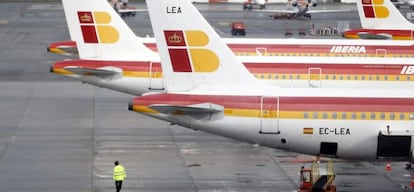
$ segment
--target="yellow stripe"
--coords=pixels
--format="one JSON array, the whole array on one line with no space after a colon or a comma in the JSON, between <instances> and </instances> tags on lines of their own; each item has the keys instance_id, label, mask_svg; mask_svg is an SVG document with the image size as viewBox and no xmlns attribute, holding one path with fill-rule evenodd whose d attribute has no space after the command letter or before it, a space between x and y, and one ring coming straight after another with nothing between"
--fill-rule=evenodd
<instances>
[{"instance_id":1,"label":"yellow stripe","mask_svg":"<svg viewBox=\"0 0 414 192\"><path fill-rule=\"evenodd\" d=\"M267 52L265 53L261 53L262 56L291 56L312 57L382 57L403 58L410 58L414 57L414 54L393 54L387 53L388 54L383 54L377 53L379 54L372 53L374 54L362 53L303 53L291 52L287 53L271 52ZM258 56L258 52L236 52L234 53L238 56ZM409 38L405 39L401 38L398 40L410 40Z\"/></svg>"},{"instance_id":2,"label":"yellow stripe","mask_svg":"<svg viewBox=\"0 0 414 192\"><path fill-rule=\"evenodd\" d=\"M319 80L318 77L321 80L340 80L344 81L348 80L369 81L414 81L414 77L410 77L409 75L373 75L367 74L357 75L351 74L347 75L341 74L323 74L319 75L313 75L313 80ZM254 73L254 75L257 79L272 80L309 80L309 74L287 74L289 73L283 74L261 73Z\"/></svg>"},{"instance_id":3,"label":"yellow stripe","mask_svg":"<svg viewBox=\"0 0 414 192\"><path fill-rule=\"evenodd\" d=\"M279 114L280 119L315 119L338 120L391 120L414 120L414 112L410 113L411 112L348 112L350 111L344 112L320 111L280 111ZM225 108L224 112L225 116L249 117L256 118L261 118L260 110L248 109ZM155 111L144 106L134 106L133 109L138 112L156 114L160 112ZM263 111L263 118L277 118L277 111Z\"/></svg>"}]
</instances>

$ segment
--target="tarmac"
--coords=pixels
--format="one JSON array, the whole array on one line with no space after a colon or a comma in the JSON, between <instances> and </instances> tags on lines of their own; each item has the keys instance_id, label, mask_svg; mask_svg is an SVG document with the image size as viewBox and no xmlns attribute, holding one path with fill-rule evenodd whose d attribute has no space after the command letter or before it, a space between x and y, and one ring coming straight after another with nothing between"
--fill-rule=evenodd
<instances>
[{"instance_id":1,"label":"tarmac","mask_svg":"<svg viewBox=\"0 0 414 192\"><path fill-rule=\"evenodd\" d=\"M70 39L68 32L61 3L17 3L1 3L0 10L0 177L0 192L103 192L115 190L112 178L113 161L118 160L126 167L127 176L122 192L143 191L143 192L172 191L182 192L205 191L266 191L289 192L298 190L299 172L301 166L310 167L309 163L314 157L252 145L196 131L190 130L146 117L127 110L127 103L133 96L84 84L49 73L50 64L67 58L45 52L48 43ZM374 192L411 191L411 172L404 169L405 162L392 162L392 171L385 170L386 162L360 162L336 160L335 165L336 178L335 183L339 191L370 191ZM259 13L237 11L240 5L197 5L220 34L230 38L230 28L226 23L236 19L243 19L248 27L248 37L283 37L283 26L289 25L290 20L279 21L270 19ZM152 35L147 13L140 13L135 17L126 18L127 22L139 36ZM311 22L319 22L326 18L326 23L335 23L337 18L347 19L352 26L358 24L355 12L331 16L314 16ZM298 28L311 21L295 21L290 25ZM326 159L322 159L321 167L325 166ZM145 4L138 4L140 8Z\"/></svg>"}]
</instances>

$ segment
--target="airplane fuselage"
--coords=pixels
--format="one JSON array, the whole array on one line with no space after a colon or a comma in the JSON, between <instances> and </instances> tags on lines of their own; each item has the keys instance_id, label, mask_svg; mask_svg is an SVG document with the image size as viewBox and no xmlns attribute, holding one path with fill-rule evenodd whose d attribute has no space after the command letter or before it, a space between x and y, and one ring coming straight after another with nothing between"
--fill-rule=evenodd
<instances>
[{"instance_id":1,"label":"airplane fuselage","mask_svg":"<svg viewBox=\"0 0 414 192\"><path fill-rule=\"evenodd\" d=\"M149 95L135 98L129 107L131 110L185 127L203 131L251 143L313 155L317 155L347 159L371 160L382 159L408 159L413 148L412 139L412 134L414 130L414 117L413 113L414 99L399 96L393 97L386 97L384 93L378 93L378 97L374 96L366 97L364 91L357 93L348 93L344 90L338 91L344 94L327 93L323 90L317 91L306 90L305 94L296 89L291 93L282 89L268 96L258 95L235 95L159 94ZM222 111L218 112L204 113L176 111L165 114L155 110L158 103L164 106L189 106L200 103L211 103L223 107Z\"/></svg>"}]
</instances>

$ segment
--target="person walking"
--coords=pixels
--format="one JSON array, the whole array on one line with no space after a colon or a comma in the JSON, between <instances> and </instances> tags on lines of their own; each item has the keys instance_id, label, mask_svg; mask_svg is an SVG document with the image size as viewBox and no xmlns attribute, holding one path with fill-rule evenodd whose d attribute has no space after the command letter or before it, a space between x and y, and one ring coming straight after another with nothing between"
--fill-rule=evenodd
<instances>
[{"instance_id":1,"label":"person walking","mask_svg":"<svg viewBox=\"0 0 414 192\"><path fill-rule=\"evenodd\" d=\"M119 161L115 161L114 164L115 165L113 171L113 180L115 181L116 191L116 192L120 192L122 188L122 184L124 179L126 178L126 174L125 170L123 166L119 164Z\"/></svg>"}]
</instances>

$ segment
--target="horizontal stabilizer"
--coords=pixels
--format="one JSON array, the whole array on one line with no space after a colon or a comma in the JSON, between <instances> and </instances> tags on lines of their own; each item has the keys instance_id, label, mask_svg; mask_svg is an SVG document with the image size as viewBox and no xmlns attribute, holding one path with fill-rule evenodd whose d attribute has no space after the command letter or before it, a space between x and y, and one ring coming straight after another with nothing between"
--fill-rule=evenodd
<instances>
[{"instance_id":1,"label":"horizontal stabilizer","mask_svg":"<svg viewBox=\"0 0 414 192\"><path fill-rule=\"evenodd\" d=\"M64 69L73 73L77 75L86 76L94 76L105 79L106 80L112 80L123 77L122 76L122 69L115 67L111 67L93 68L89 68L74 66L66 66L68 67L64 67Z\"/></svg>"},{"instance_id":2,"label":"horizontal stabilizer","mask_svg":"<svg viewBox=\"0 0 414 192\"><path fill-rule=\"evenodd\" d=\"M149 109L150 108L164 114L203 114L210 115L211 113L215 113L224 111L224 107L223 106L211 103L202 103L198 104L185 106L176 105L160 104L154 104L149 106Z\"/></svg>"}]
</instances>

